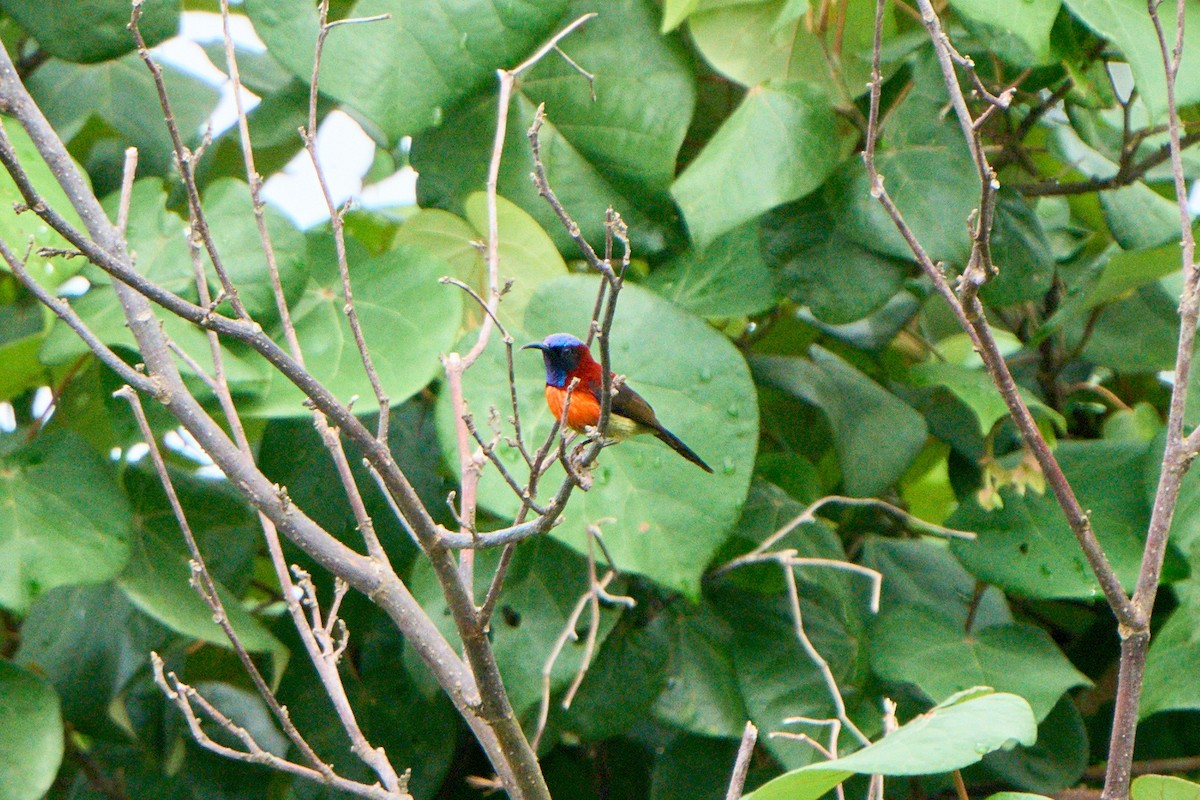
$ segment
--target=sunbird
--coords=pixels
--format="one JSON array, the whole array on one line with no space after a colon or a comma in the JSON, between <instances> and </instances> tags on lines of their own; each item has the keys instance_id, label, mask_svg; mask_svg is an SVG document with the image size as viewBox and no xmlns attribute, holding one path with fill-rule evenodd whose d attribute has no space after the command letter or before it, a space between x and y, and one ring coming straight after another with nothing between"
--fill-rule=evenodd
<instances>
[{"instance_id":1,"label":"sunbird","mask_svg":"<svg viewBox=\"0 0 1200 800\"><path fill-rule=\"evenodd\" d=\"M521 349L536 349L542 352L546 373L545 397L550 411L556 419L563 420L563 407L573 380L578 381L570 392L570 403L565 416L566 424L574 430L581 431L599 424L603 388L602 365L592 358L588 345L569 333L555 333L538 342L527 344ZM651 433L686 459L709 473L714 472L698 455L659 422L653 409L639 394L622 382L617 388L611 399L607 436L619 441L638 434Z\"/></svg>"}]
</instances>

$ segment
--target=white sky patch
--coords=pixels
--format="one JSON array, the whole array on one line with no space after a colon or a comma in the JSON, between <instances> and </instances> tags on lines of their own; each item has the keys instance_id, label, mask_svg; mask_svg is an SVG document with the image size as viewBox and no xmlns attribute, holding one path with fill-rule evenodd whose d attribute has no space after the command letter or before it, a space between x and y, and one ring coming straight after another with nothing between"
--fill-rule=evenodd
<instances>
[{"instance_id":1,"label":"white sky patch","mask_svg":"<svg viewBox=\"0 0 1200 800\"><path fill-rule=\"evenodd\" d=\"M80 297L88 291L91 285L89 279L81 275L75 275L60 284L55 291L58 296L63 297Z\"/></svg>"},{"instance_id":2,"label":"white sky patch","mask_svg":"<svg viewBox=\"0 0 1200 800\"><path fill-rule=\"evenodd\" d=\"M41 419L49 410L53 400L53 392L49 386L42 386L37 389L32 402L30 412L34 419Z\"/></svg>"},{"instance_id":3,"label":"white sky patch","mask_svg":"<svg viewBox=\"0 0 1200 800\"><path fill-rule=\"evenodd\" d=\"M375 145L356 122L342 111L335 110L327 115L319 124L316 150L333 202L339 206L362 191L362 179L372 163ZM328 209L311 159L307 151L301 151L279 172L269 178L263 186L263 198L284 211L301 228L308 228L329 219Z\"/></svg>"},{"instance_id":4,"label":"white sky patch","mask_svg":"<svg viewBox=\"0 0 1200 800\"><path fill-rule=\"evenodd\" d=\"M366 209L416 205L416 173L408 166L381 181L365 187L362 180L374 159L375 144L352 118L339 110L327 115L318 129L317 150L334 201L339 206L351 199ZM219 89L221 97L210 119L214 138L234 125L237 119L232 86L225 72L223 58L214 63L200 45L224 42L221 15L208 12L184 12L179 35L155 47L155 53L162 61ZM284 213L302 230L328 221L328 210L310 159L302 150L279 172L265 181L263 199ZM267 49L247 18L235 15L230 20L232 38L239 50L261 53ZM243 87L242 100L246 113L258 105L261 99Z\"/></svg>"}]
</instances>

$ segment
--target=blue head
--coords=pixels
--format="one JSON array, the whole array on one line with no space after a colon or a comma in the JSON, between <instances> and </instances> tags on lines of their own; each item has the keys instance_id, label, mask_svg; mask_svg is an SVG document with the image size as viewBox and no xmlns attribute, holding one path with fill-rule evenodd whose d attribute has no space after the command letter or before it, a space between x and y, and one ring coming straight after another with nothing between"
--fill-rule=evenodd
<instances>
[{"instance_id":1,"label":"blue head","mask_svg":"<svg viewBox=\"0 0 1200 800\"><path fill-rule=\"evenodd\" d=\"M546 337L543 341L527 344L521 349L536 349L542 351L546 373L546 381L548 385L562 388L566 386L572 373L584 358L591 360L587 347L581 340L568 333L557 333Z\"/></svg>"}]
</instances>

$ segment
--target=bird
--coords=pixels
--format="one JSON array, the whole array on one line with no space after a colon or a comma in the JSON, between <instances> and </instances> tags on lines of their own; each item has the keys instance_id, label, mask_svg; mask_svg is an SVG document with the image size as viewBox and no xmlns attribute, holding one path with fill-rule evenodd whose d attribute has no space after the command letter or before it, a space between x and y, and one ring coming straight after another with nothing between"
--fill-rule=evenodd
<instances>
[{"instance_id":1,"label":"bird","mask_svg":"<svg viewBox=\"0 0 1200 800\"><path fill-rule=\"evenodd\" d=\"M522 349L536 349L542 352L546 374L545 396L549 410L559 420L563 420L563 407L573 380L578 380L570 394L570 402L565 415L566 426L578 431L599 425L603 387L602 366L592 356L587 345L570 333L554 333L541 341L524 345ZM619 441L634 435L650 433L688 460L710 474L714 471L704 460L659 422L651 405L623 381L617 385L610 404L610 415L606 435Z\"/></svg>"}]
</instances>

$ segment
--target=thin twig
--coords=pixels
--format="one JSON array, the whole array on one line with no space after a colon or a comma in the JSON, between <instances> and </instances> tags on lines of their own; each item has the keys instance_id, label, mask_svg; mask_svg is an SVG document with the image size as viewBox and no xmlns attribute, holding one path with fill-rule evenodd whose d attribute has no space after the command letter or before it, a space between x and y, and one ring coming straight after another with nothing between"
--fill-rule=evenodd
<instances>
[{"instance_id":1,"label":"thin twig","mask_svg":"<svg viewBox=\"0 0 1200 800\"><path fill-rule=\"evenodd\" d=\"M726 793L726 800L737 800L741 798L758 734L756 726L752 722L747 721L740 743L729 786Z\"/></svg>"},{"instance_id":2,"label":"thin twig","mask_svg":"<svg viewBox=\"0 0 1200 800\"><path fill-rule=\"evenodd\" d=\"M818 511L826 505L833 504L861 507L870 507L877 508L900 518L917 530L947 537L974 541L976 533L946 527L925 521L894 505L878 498L859 498L831 495L819 499L807 506L802 512L769 536L752 550L712 570L710 577L718 577L733 569L745 564L754 563L767 553L780 541L801 525L814 523Z\"/></svg>"},{"instance_id":3,"label":"thin twig","mask_svg":"<svg viewBox=\"0 0 1200 800\"><path fill-rule=\"evenodd\" d=\"M844 728L850 731L863 746L869 745L870 741L848 716L844 700L829 664L811 642L805 630L799 600L799 592L793 568L787 564L781 564L786 586L786 592L793 620L795 634L802 648L820 672L828 694L833 703L836 716ZM838 752L836 743L829 749L833 752Z\"/></svg>"},{"instance_id":4,"label":"thin twig","mask_svg":"<svg viewBox=\"0 0 1200 800\"><path fill-rule=\"evenodd\" d=\"M136 0L132 4L131 18L128 25L137 46L139 56L151 74L158 96L165 123L171 140L176 168L182 177L188 201L189 211L193 220L205 220L205 214L194 176L195 156L185 145L172 110L161 68L154 59L140 31L140 23L142 0ZM223 262L207 224L193 225L192 233L200 237L224 292L237 316L247 320L251 318L238 293Z\"/></svg>"},{"instance_id":5,"label":"thin twig","mask_svg":"<svg viewBox=\"0 0 1200 800\"><path fill-rule=\"evenodd\" d=\"M361 362L377 401L379 415L376 435L380 442L387 443L390 412L390 403L368 349L358 317L351 284L345 242L343 211L336 205L317 151L317 128L318 82L324 43L332 27L328 21L329 0L321 0L318 6L319 28L316 40L313 67L309 88L308 125L300 131L305 148L309 156L329 215L344 302L343 307ZM227 37L226 58L231 67L231 79L235 84L235 97L240 87L237 83L235 58L231 42ZM355 19L353 23L366 23L389 19L389 14ZM248 148L248 128L244 138L247 148L247 172L254 171ZM222 1L227 26L227 0ZM265 237L265 226L259 227ZM273 253L268 256L269 262L273 257Z\"/></svg>"},{"instance_id":6,"label":"thin twig","mask_svg":"<svg viewBox=\"0 0 1200 800\"><path fill-rule=\"evenodd\" d=\"M137 393L127 385L113 394L128 402L148 451L153 465L190 554L193 586L213 614L213 619L221 628L258 693L280 725L286 736L327 783L335 777L332 767L321 760L293 723L286 707L280 704L230 622L217 588L189 524L166 465Z\"/></svg>"},{"instance_id":7,"label":"thin twig","mask_svg":"<svg viewBox=\"0 0 1200 800\"><path fill-rule=\"evenodd\" d=\"M5 241L0 238L0 255L21 284L43 304L52 311L77 334L91 352L118 375L123 381L152 396L161 397L163 389L153 378L137 371L126 363L94 334L65 298L56 297L43 286L30 274L24 261L17 257Z\"/></svg>"},{"instance_id":8,"label":"thin twig","mask_svg":"<svg viewBox=\"0 0 1200 800\"><path fill-rule=\"evenodd\" d=\"M182 682L175 673L165 671L163 662L157 653L151 652L151 660L155 682L167 697L183 714L193 738L200 746L223 757L269 767L276 770L324 784L334 789L375 800L412 799L407 790L407 772L402 786L397 792L390 792L377 785L366 785L334 774L326 776L316 769L289 761L264 749L245 728L236 724L192 687ZM196 706L219 727L239 740L245 749L240 750L215 742L204 730L200 719L195 710Z\"/></svg>"}]
</instances>

